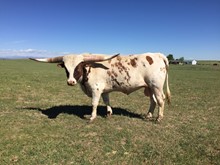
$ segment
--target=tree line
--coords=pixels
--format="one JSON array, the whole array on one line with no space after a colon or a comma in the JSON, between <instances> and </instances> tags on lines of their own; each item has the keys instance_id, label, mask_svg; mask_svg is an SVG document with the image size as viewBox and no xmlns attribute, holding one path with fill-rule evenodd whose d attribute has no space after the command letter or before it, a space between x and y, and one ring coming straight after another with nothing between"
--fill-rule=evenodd
<instances>
[{"instance_id":1,"label":"tree line","mask_svg":"<svg viewBox=\"0 0 220 165\"><path fill-rule=\"evenodd\" d=\"M173 55L171 54L170 53L167 57L169 61L175 61L176 60L182 63L184 62L184 57L180 57L179 59L175 59Z\"/></svg>"}]
</instances>

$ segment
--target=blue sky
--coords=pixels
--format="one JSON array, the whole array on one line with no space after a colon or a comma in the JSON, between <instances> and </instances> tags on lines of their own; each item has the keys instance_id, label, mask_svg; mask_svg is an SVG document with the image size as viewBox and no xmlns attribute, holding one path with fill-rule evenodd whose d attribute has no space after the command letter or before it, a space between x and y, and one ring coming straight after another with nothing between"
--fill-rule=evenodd
<instances>
[{"instance_id":1,"label":"blue sky","mask_svg":"<svg viewBox=\"0 0 220 165\"><path fill-rule=\"evenodd\" d=\"M150 52L160 52L166 55L173 54L175 58L183 57L186 59L220 60L220 0L185 0L181 1L175 0L0 0L0 57L21 56L35 56L40 57L55 56L70 53L84 53L82 52L113 54L115 53L128 54L132 54Z\"/></svg>"}]
</instances>

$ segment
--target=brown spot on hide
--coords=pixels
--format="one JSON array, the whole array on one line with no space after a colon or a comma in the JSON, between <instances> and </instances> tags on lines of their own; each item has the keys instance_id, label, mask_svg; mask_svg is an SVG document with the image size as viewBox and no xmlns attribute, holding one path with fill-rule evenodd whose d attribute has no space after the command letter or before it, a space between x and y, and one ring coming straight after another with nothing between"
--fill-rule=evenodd
<instances>
[{"instance_id":1,"label":"brown spot on hide","mask_svg":"<svg viewBox=\"0 0 220 165\"><path fill-rule=\"evenodd\" d=\"M118 76L116 72L112 71L112 73L116 78Z\"/></svg>"},{"instance_id":2,"label":"brown spot on hide","mask_svg":"<svg viewBox=\"0 0 220 165\"><path fill-rule=\"evenodd\" d=\"M119 86L121 86L121 85L116 78L111 79Z\"/></svg>"},{"instance_id":3,"label":"brown spot on hide","mask_svg":"<svg viewBox=\"0 0 220 165\"><path fill-rule=\"evenodd\" d=\"M137 58L133 58L135 59L130 59L130 63L133 67L137 67L137 62L136 64Z\"/></svg>"},{"instance_id":4,"label":"brown spot on hide","mask_svg":"<svg viewBox=\"0 0 220 165\"><path fill-rule=\"evenodd\" d=\"M118 62L118 66L120 67L124 67L123 66L121 62Z\"/></svg>"},{"instance_id":5,"label":"brown spot on hide","mask_svg":"<svg viewBox=\"0 0 220 165\"><path fill-rule=\"evenodd\" d=\"M153 60L150 56L146 56L146 59L150 65L153 64Z\"/></svg>"},{"instance_id":6,"label":"brown spot on hide","mask_svg":"<svg viewBox=\"0 0 220 165\"><path fill-rule=\"evenodd\" d=\"M111 76L112 81L116 83L118 86L118 84L122 85L122 82L118 82L117 77L119 77L123 75L125 75L125 81L127 81L128 85L131 78L130 74L129 73L130 68L125 64L129 63L131 65L129 61L128 63L128 59L126 63L124 61L123 63L121 59L121 62L119 58L119 60L113 64L110 65L115 67L113 68L112 66L111 70L108 70L107 73L110 78ZM134 63L135 68L137 65L136 60L137 62L137 58L134 58L133 60L135 64Z\"/></svg>"},{"instance_id":7,"label":"brown spot on hide","mask_svg":"<svg viewBox=\"0 0 220 165\"><path fill-rule=\"evenodd\" d=\"M118 63L116 61L115 66L118 67Z\"/></svg>"},{"instance_id":8,"label":"brown spot on hide","mask_svg":"<svg viewBox=\"0 0 220 165\"><path fill-rule=\"evenodd\" d=\"M114 70L110 71L108 69L107 73L109 77L110 76L112 78L118 77L118 75Z\"/></svg>"},{"instance_id":9,"label":"brown spot on hide","mask_svg":"<svg viewBox=\"0 0 220 165\"><path fill-rule=\"evenodd\" d=\"M161 70L160 71L164 72L165 74L166 72L166 68L164 67L159 69Z\"/></svg>"},{"instance_id":10,"label":"brown spot on hide","mask_svg":"<svg viewBox=\"0 0 220 165\"><path fill-rule=\"evenodd\" d=\"M110 77L111 75L111 73L108 69L107 73Z\"/></svg>"}]
</instances>

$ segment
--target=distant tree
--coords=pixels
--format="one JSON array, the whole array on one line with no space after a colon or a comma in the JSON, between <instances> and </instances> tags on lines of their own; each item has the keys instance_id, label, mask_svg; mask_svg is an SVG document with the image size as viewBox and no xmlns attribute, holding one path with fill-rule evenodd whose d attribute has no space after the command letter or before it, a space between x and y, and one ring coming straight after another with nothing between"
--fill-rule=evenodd
<instances>
[{"instance_id":1,"label":"distant tree","mask_svg":"<svg viewBox=\"0 0 220 165\"><path fill-rule=\"evenodd\" d=\"M180 57L182 58L179 58L179 62L183 63L184 61L184 57Z\"/></svg>"},{"instance_id":2,"label":"distant tree","mask_svg":"<svg viewBox=\"0 0 220 165\"><path fill-rule=\"evenodd\" d=\"M169 61L173 61L174 59L173 55L171 54L170 53L167 57Z\"/></svg>"}]
</instances>

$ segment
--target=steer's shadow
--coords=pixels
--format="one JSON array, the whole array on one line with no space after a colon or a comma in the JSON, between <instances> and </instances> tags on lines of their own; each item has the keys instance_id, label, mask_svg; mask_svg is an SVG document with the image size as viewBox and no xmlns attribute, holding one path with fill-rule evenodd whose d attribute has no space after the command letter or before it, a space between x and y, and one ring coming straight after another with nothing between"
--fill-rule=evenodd
<instances>
[{"instance_id":1,"label":"steer's shadow","mask_svg":"<svg viewBox=\"0 0 220 165\"><path fill-rule=\"evenodd\" d=\"M63 113L77 116L81 118L85 118L85 115L91 115L92 106L82 105L77 105L73 106L65 105L61 105L59 106L55 106L47 109L43 109L35 107L27 107L22 109L35 110L40 111L40 112L48 117L48 118L53 119L57 117L58 115ZM113 115L128 116L126 117L135 118L143 119L142 115L141 114L133 113L121 108L112 108L113 110ZM106 117L107 115L107 111L105 106L98 106L97 111L97 115L99 116Z\"/></svg>"}]
</instances>

